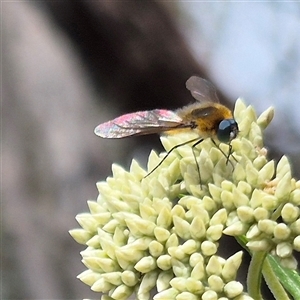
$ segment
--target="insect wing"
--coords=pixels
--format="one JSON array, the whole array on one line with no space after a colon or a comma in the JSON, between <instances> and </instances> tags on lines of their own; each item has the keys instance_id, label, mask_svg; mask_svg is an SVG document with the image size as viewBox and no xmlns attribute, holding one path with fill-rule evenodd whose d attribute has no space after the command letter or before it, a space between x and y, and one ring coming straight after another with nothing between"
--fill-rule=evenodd
<instances>
[{"instance_id":1,"label":"insect wing","mask_svg":"<svg viewBox=\"0 0 300 300\"><path fill-rule=\"evenodd\" d=\"M106 138L122 138L135 135L143 135L155 133L159 133L173 129L178 128L190 127L190 125L184 123L178 115L171 111L167 110L162 110L158 109L156 110L146 111L142 111L134 113L125 114L117 118L99 125L95 129L95 134L101 137Z\"/></svg>"},{"instance_id":2,"label":"insect wing","mask_svg":"<svg viewBox=\"0 0 300 300\"><path fill-rule=\"evenodd\" d=\"M201 102L205 101L206 102L217 102L218 104L219 100L214 86L212 83L205 79L197 76L191 76L186 82L186 87L191 93L193 97L197 100Z\"/></svg>"}]
</instances>

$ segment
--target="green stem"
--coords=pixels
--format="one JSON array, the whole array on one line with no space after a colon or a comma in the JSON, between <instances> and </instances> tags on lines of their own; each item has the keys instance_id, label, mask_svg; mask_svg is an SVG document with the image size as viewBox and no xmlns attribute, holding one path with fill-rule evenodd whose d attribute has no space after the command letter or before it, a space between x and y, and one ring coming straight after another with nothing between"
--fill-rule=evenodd
<instances>
[{"instance_id":1,"label":"green stem","mask_svg":"<svg viewBox=\"0 0 300 300\"><path fill-rule=\"evenodd\" d=\"M274 212L271 217L271 219L275 221L280 217L282 209L284 205L285 204L281 204Z\"/></svg>"},{"instance_id":2,"label":"green stem","mask_svg":"<svg viewBox=\"0 0 300 300\"><path fill-rule=\"evenodd\" d=\"M252 257L248 272L247 284L248 286L248 293L256 300L262 299L262 296L260 292L261 282L261 274L263 275L267 285L272 293L276 299L281 300L288 300L290 299L285 289L287 289L294 297L294 299L300 299L299 273L291 270L287 270L283 269L275 258L271 255L267 253L270 251L263 251L251 253L246 246L247 240L244 236L239 236L237 240L241 246L247 250L251 255Z\"/></svg>"},{"instance_id":3,"label":"green stem","mask_svg":"<svg viewBox=\"0 0 300 300\"><path fill-rule=\"evenodd\" d=\"M248 271L247 283L249 295L256 300L263 300L260 290L261 285L262 267L267 254L267 252L265 251L258 251L252 253L252 257Z\"/></svg>"}]
</instances>

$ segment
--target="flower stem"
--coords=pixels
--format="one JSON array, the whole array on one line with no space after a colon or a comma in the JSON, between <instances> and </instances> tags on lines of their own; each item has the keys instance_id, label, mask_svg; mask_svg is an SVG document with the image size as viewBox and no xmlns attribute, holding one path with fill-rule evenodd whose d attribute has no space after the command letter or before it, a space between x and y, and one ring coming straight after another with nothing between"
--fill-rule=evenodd
<instances>
[{"instance_id":1,"label":"flower stem","mask_svg":"<svg viewBox=\"0 0 300 300\"><path fill-rule=\"evenodd\" d=\"M267 254L267 252L265 251L257 251L252 254L252 257L248 271L247 284L248 288L248 292L251 297L257 300L263 300L260 290L261 285L262 267Z\"/></svg>"}]
</instances>

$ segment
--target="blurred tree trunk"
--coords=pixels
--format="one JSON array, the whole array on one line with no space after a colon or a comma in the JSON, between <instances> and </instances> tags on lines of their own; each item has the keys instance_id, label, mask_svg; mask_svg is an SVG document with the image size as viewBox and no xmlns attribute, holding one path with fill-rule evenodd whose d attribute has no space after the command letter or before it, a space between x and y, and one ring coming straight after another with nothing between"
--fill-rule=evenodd
<instances>
[{"instance_id":1,"label":"blurred tree trunk","mask_svg":"<svg viewBox=\"0 0 300 300\"><path fill-rule=\"evenodd\" d=\"M23 2L7 2L2 4L3 18L3 141L3 196L4 200L3 211L3 243L4 273L3 296L7 299L69 299L89 297L89 288L76 280L75 276L85 268L80 264L79 247L67 234L67 230L77 225L74 219L76 213L87 210L86 199L96 197L95 181L108 175L111 161L116 158L115 153L124 158L137 144L152 143L150 137L134 142L118 144L103 143L93 135L93 127L107 118L106 114L116 106L116 113L138 109L161 108L177 108L192 101L184 85L187 78L194 73L206 77L203 70L195 62L177 28L175 16L171 16L160 2L148 1L72 1L66 0L37 3Z\"/></svg>"},{"instance_id":2,"label":"blurred tree trunk","mask_svg":"<svg viewBox=\"0 0 300 300\"><path fill-rule=\"evenodd\" d=\"M45 3L62 29L66 31L78 48L96 84L116 101L117 105L123 109L141 109L159 107L170 107L177 108L188 102L184 83L190 75L196 73L205 76L203 71L193 58L178 30L173 16L168 14L161 2L149 1L82 1L76 2L67 0L62 2L58 1L50 1Z\"/></svg>"}]
</instances>

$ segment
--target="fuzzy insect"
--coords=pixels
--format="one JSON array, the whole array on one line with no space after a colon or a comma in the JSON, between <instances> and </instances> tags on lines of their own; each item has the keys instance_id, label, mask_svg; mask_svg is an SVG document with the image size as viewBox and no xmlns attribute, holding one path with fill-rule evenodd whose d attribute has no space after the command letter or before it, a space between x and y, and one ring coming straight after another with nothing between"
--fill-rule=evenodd
<instances>
[{"instance_id":1,"label":"fuzzy insect","mask_svg":"<svg viewBox=\"0 0 300 300\"><path fill-rule=\"evenodd\" d=\"M212 142L218 147L215 141L229 144L229 151L228 155L224 154L227 158L227 163L231 154L231 141L238 135L238 124L234 119L231 110L220 103L214 86L208 81L202 78L195 76L191 76L186 83L186 87L197 101L193 103L175 111L161 109L157 109L126 114L99 125L95 129L95 134L103 138L117 139L132 136L159 133L173 134L178 132L195 131L199 137L175 146L167 152L166 156L162 160L147 176L157 169L173 150L183 145L194 142L192 149L207 138L211 138ZM198 172L200 177L199 167L197 163ZM196 161L196 158L193 150L193 154Z\"/></svg>"}]
</instances>

